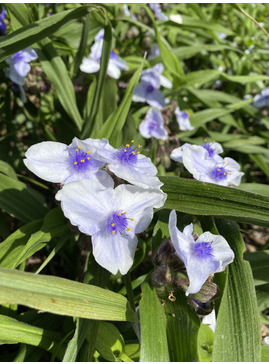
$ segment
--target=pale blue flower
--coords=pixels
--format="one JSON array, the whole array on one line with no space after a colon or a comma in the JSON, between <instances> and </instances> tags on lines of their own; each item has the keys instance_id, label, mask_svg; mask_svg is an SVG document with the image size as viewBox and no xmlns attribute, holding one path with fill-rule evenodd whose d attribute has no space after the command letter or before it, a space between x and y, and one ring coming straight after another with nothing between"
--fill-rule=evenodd
<instances>
[{"instance_id":1,"label":"pale blue flower","mask_svg":"<svg viewBox=\"0 0 269 364\"><path fill-rule=\"evenodd\" d=\"M191 126L188 113L180 111L180 109L178 106L175 111L175 114L178 125L180 130L184 131L187 130L193 130L194 128L195 127Z\"/></svg>"},{"instance_id":2,"label":"pale blue flower","mask_svg":"<svg viewBox=\"0 0 269 364\"><path fill-rule=\"evenodd\" d=\"M90 55L82 60L82 64L80 66L80 70L86 73L94 73L99 71L103 45L104 29L100 30L95 37L95 41L91 49ZM120 58L115 50L111 50L110 57L107 70L107 74L111 77L115 79L119 79L122 70L128 70L128 67L125 61Z\"/></svg>"},{"instance_id":3,"label":"pale blue flower","mask_svg":"<svg viewBox=\"0 0 269 364\"><path fill-rule=\"evenodd\" d=\"M6 25L4 21L6 13L5 9L3 8L5 7L2 7L2 11L0 15L0 35L4 35L6 31Z\"/></svg>"},{"instance_id":4,"label":"pale blue flower","mask_svg":"<svg viewBox=\"0 0 269 364\"><path fill-rule=\"evenodd\" d=\"M23 161L28 169L39 177L50 182L63 184L82 179L88 179L97 181L106 187L114 187L114 182L107 172L99 170L106 164L97 157L97 149L105 147L107 140L103 139L93 139L79 140L76 136L68 147L65 143L49 141L39 143L32 146L28 149L25 155L27 157Z\"/></svg>"},{"instance_id":5,"label":"pale blue flower","mask_svg":"<svg viewBox=\"0 0 269 364\"><path fill-rule=\"evenodd\" d=\"M28 64L33 60L34 60L38 57L36 52L32 49L33 48L28 47L27 48L18 52L10 57L6 58L6 63L8 63L9 67L4 69L6 76L9 78L15 83L21 86L25 83L25 78L32 67Z\"/></svg>"},{"instance_id":6,"label":"pale blue flower","mask_svg":"<svg viewBox=\"0 0 269 364\"><path fill-rule=\"evenodd\" d=\"M99 148L97 152L99 159L107 163L109 170L115 174L116 176L125 180L132 184L146 188L159 188L163 185L160 181L156 175L157 174L157 170L151 160L140 153L138 149L142 146L135 147L133 144L133 140L131 143L118 149L114 148L107 143L103 148Z\"/></svg>"},{"instance_id":7,"label":"pale blue flower","mask_svg":"<svg viewBox=\"0 0 269 364\"><path fill-rule=\"evenodd\" d=\"M163 76L162 73L164 69L162 64L157 64L153 67L142 71L141 76L141 82L135 88L133 93L132 100L136 102L144 102L148 103L152 107L160 109L166 105L169 100L166 100L164 94L158 89L162 86L167 88L171 88L172 84L170 80Z\"/></svg>"},{"instance_id":8,"label":"pale blue flower","mask_svg":"<svg viewBox=\"0 0 269 364\"><path fill-rule=\"evenodd\" d=\"M223 148L222 148L221 144L214 142L204 142L201 146L207 150L208 154L208 158L212 158L218 163L220 163L224 160L218 155L223 152ZM182 158L182 154L184 149L189 147L192 145L188 143L184 143L181 147L174 149L170 155L170 158L175 161L181 163L183 163Z\"/></svg>"},{"instance_id":9,"label":"pale blue flower","mask_svg":"<svg viewBox=\"0 0 269 364\"><path fill-rule=\"evenodd\" d=\"M234 254L227 241L220 235L215 235L209 232L205 232L196 239L195 241L192 235L193 229L193 224L188 225L184 228L183 233L178 230L176 225L177 223L177 216L175 210L172 210L169 217L169 229L171 240L179 257L185 265L190 284L186 293L186 295L198 293L208 278L210 274L221 272L225 270L226 266L234 260Z\"/></svg>"},{"instance_id":10,"label":"pale blue flower","mask_svg":"<svg viewBox=\"0 0 269 364\"><path fill-rule=\"evenodd\" d=\"M261 91L261 93L256 95L253 101L253 106L259 108L268 107L269 105L269 86Z\"/></svg>"},{"instance_id":11,"label":"pale blue flower","mask_svg":"<svg viewBox=\"0 0 269 364\"><path fill-rule=\"evenodd\" d=\"M143 120L139 126L139 130L141 134L144 138L151 138L151 137L162 140L166 140L168 138L168 134L166 129L164 127L164 120L161 112L157 109L150 108L147 113L145 119Z\"/></svg>"},{"instance_id":12,"label":"pale blue flower","mask_svg":"<svg viewBox=\"0 0 269 364\"><path fill-rule=\"evenodd\" d=\"M137 186L125 185L120 185L114 189L110 188L102 189L99 184L94 181L89 182L85 180L80 180L66 185L57 193L56 199L61 201L61 206L65 216L68 218L73 225L78 226L79 230L85 234L92 236L93 255L98 263L103 267L115 275L119 270L121 274L125 275L132 266L138 240L136 234L143 232L151 222L153 215L153 207L158 208L162 207L167 196L159 190L145 189Z\"/></svg>"},{"instance_id":13,"label":"pale blue flower","mask_svg":"<svg viewBox=\"0 0 269 364\"><path fill-rule=\"evenodd\" d=\"M208 151L206 147L195 145L192 145L183 147L181 158L183 164L188 171L193 175L194 179L205 182L207 182L225 186L233 185L238 186L244 173L239 172L240 166L236 161L230 158L222 158L216 154L214 150ZM212 151L213 157L209 155Z\"/></svg>"},{"instance_id":14,"label":"pale blue flower","mask_svg":"<svg viewBox=\"0 0 269 364\"><path fill-rule=\"evenodd\" d=\"M228 35L222 32L219 32L218 34L219 38L223 40L226 39L227 36Z\"/></svg>"},{"instance_id":15,"label":"pale blue flower","mask_svg":"<svg viewBox=\"0 0 269 364\"><path fill-rule=\"evenodd\" d=\"M155 15L159 20L166 21L168 20L168 18L162 11L159 4L157 3L150 3L149 6L154 13Z\"/></svg>"}]
</instances>

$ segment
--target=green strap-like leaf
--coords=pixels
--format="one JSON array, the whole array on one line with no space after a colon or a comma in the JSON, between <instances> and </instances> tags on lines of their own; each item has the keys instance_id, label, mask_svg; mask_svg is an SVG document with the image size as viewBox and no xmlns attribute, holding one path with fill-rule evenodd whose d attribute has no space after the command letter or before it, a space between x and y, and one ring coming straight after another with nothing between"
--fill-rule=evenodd
<instances>
[{"instance_id":1,"label":"green strap-like leaf","mask_svg":"<svg viewBox=\"0 0 269 364\"><path fill-rule=\"evenodd\" d=\"M41 201L42 197L39 193L29 188L23 183L7 176L0 174L0 208L4 210L11 215L24 222L27 222L35 220L44 216L48 210L44 207Z\"/></svg>"},{"instance_id":2,"label":"green strap-like leaf","mask_svg":"<svg viewBox=\"0 0 269 364\"><path fill-rule=\"evenodd\" d=\"M141 343L140 362L170 362L169 358L168 345L166 335L166 320L164 311L160 301L154 289L150 285L147 280L142 286L142 298L140 302L140 310L141 332Z\"/></svg>"},{"instance_id":3,"label":"green strap-like leaf","mask_svg":"<svg viewBox=\"0 0 269 364\"><path fill-rule=\"evenodd\" d=\"M243 261L243 253L245 249L244 242L240 234L239 228L237 224L231 221L216 219L216 225L219 232L229 243L235 254L235 259L233 263L229 265L228 279L224 291L217 318L217 325L214 337L213 354L212 362L224 361L245 362L256 362L261 360L261 355L260 332L258 310L253 278L249 262Z\"/></svg>"},{"instance_id":4,"label":"green strap-like leaf","mask_svg":"<svg viewBox=\"0 0 269 364\"><path fill-rule=\"evenodd\" d=\"M17 30L6 36L2 36L0 42L0 61L1 61L21 50L51 35L60 28L71 21L74 21L86 15L91 11L98 10L98 6L84 6L69 10L63 11L30 24L29 25L30 18L30 14L27 19L24 15L20 17L21 13L19 7L24 6L23 10L25 14L29 14L24 4L13 4L9 3L4 6L13 14L17 21L23 28Z\"/></svg>"},{"instance_id":5,"label":"green strap-like leaf","mask_svg":"<svg viewBox=\"0 0 269 364\"><path fill-rule=\"evenodd\" d=\"M225 217L237 221L245 222L259 225L269 227L269 199L268 197L247 192L234 188L221 186L189 179L184 179L177 177L159 177L164 184L162 189L168 196L163 208L173 209L190 214L205 215L221 217Z\"/></svg>"},{"instance_id":6,"label":"green strap-like leaf","mask_svg":"<svg viewBox=\"0 0 269 364\"><path fill-rule=\"evenodd\" d=\"M95 137L98 138L105 138L109 139L111 144L115 146L119 146L121 144L121 140L120 133L123 127L127 117L130 107L132 101L132 97L134 89L139 80L141 72L143 68L144 63L142 62L140 66L135 73L131 79L127 88L123 99L121 103L117 109L109 117L103 125L101 129Z\"/></svg>"},{"instance_id":7,"label":"green strap-like leaf","mask_svg":"<svg viewBox=\"0 0 269 364\"><path fill-rule=\"evenodd\" d=\"M4 268L0 268L0 304L20 304L42 310L61 315L74 316L98 320L134 321L138 320L136 314L131 310L126 298L111 291L94 286L52 276L37 275Z\"/></svg>"}]
</instances>

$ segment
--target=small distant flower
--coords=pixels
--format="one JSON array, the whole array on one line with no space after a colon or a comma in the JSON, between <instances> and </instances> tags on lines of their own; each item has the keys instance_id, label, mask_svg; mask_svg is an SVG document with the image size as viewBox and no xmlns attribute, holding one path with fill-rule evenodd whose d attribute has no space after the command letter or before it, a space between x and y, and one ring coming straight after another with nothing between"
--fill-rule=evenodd
<instances>
[{"instance_id":1,"label":"small distant flower","mask_svg":"<svg viewBox=\"0 0 269 364\"><path fill-rule=\"evenodd\" d=\"M6 13L5 9L3 8L5 7L2 7L2 11L0 15L0 35L4 35L6 31L6 25L4 21Z\"/></svg>"},{"instance_id":2,"label":"small distant flower","mask_svg":"<svg viewBox=\"0 0 269 364\"><path fill-rule=\"evenodd\" d=\"M256 95L253 101L253 106L259 108L268 107L269 105L269 87L263 89L260 94Z\"/></svg>"},{"instance_id":3,"label":"small distant flower","mask_svg":"<svg viewBox=\"0 0 269 364\"><path fill-rule=\"evenodd\" d=\"M135 16L132 14L130 12L127 5L125 3L123 6L123 9L125 16L130 17L134 20L137 20L136 16Z\"/></svg>"},{"instance_id":4,"label":"small distant flower","mask_svg":"<svg viewBox=\"0 0 269 364\"><path fill-rule=\"evenodd\" d=\"M56 199L61 201L61 206L66 217L70 220L73 225L78 226L79 230L84 233L92 236L93 254L97 262L103 267L115 275L119 270L122 275L126 274L132 265L138 240L135 234L141 233L147 228L151 221L153 216L153 207L157 208L162 207L167 196L159 190L145 189L137 186L125 185L121 185L115 188L100 189L100 185L94 181L89 185L88 181L81 180L66 185L57 193Z\"/></svg>"},{"instance_id":5,"label":"small distant flower","mask_svg":"<svg viewBox=\"0 0 269 364\"><path fill-rule=\"evenodd\" d=\"M149 83L153 85L156 88L160 88L160 86L162 86L166 88L172 88L172 82L168 79L162 75L164 68L162 63L157 64L151 68L142 71L141 76L141 81L145 83Z\"/></svg>"},{"instance_id":6,"label":"small distant flower","mask_svg":"<svg viewBox=\"0 0 269 364\"><path fill-rule=\"evenodd\" d=\"M141 82L136 86L134 90L132 99L136 102L147 102L151 106L159 109L165 106L167 104L164 94L158 89L162 86L167 88L171 88L172 84L170 80L163 76L162 73L164 69L162 64L156 64L153 68L147 69L142 71L141 78Z\"/></svg>"},{"instance_id":7,"label":"small distant flower","mask_svg":"<svg viewBox=\"0 0 269 364\"><path fill-rule=\"evenodd\" d=\"M223 40L226 39L227 35L227 34L220 32L218 34L219 38Z\"/></svg>"},{"instance_id":8,"label":"small distant flower","mask_svg":"<svg viewBox=\"0 0 269 364\"><path fill-rule=\"evenodd\" d=\"M159 20L166 21L168 20L168 18L162 11L159 4L157 3L150 3L149 6L152 11L153 11L155 15Z\"/></svg>"},{"instance_id":9,"label":"small distant flower","mask_svg":"<svg viewBox=\"0 0 269 364\"><path fill-rule=\"evenodd\" d=\"M213 150L215 157L210 157L210 152L203 146L192 145L184 148L182 152L182 161L186 169L192 174L195 179L200 181L212 183L225 186L232 185L238 186L244 173L239 172L240 166L237 162L230 158L226 158L222 159L221 157L216 155Z\"/></svg>"},{"instance_id":10,"label":"small distant flower","mask_svg":"<svg viewBox=\"0 0 269 364\"><path fill-rule=\"evenodd\" d=\"M195 127L191 126L188 113L180 111L180 109L178 106L175 111L175 114L178 125L180 130L184 131L187 130L193 130L194 128Z\"/></svg>"},{"instance_id":11,"label":"small distant flower","mask_svg":"<svg viewBox=\"0 0 269 364\"><path fill-rule=\"evenodd\" d=\"M148 138L153 137L157 139L164 140L168 139L168 134L166 129L164 127L164 120L161 112L157 109L150 108L147 113L145 118L141 123L139 126L139 130L141 134L144 138Z\"/></svg>"},{"instance_id":12,"label":"small distant flower","mask_svg":"<svg viewBox=\"0 0 269 364\"><path fill-rule=\"evenodd\" d=\"M115 174L116 176L125 180L132 184L146 188L159 188L163 185L160 181L156 175L157 174L157 170L151 160L140 153L138 149L142 146L134 147L133 143L134 141L132 139L131 143L118 149L114 148L107 143L104 147L99 149L97 152L99 159L107 163L109 170Z\"/></svg>"},{"instance_id":13,"label":"small distant flower","mask_svg":"<svg viewBox=\"0 0 269 364\"><path fill-rule=\"evenodd\" d=\"M34 60L38 57L36 52L32 49L32 48L28 47L27 48L18 52L10 57L6 59L6 64L7 62L9 64L9 68L5 68L5 73L8 78L9 78L15 83L21 86L24 85L25 79L25 78L32 67L28 64L33 60Z\"/></svg>"},{"instance_id":14,"label":"small distant flower","mask_svg":"<svg viewBox=\"0 0 269 364\"><path fill-rule=\"evenodd\" d=\"M170 20L176 23L181 24L183 23L183 20L181 15L179 14L172 14L169 16L169 20Z\"/></svg>"},{"instance_id":15,"label":"small distant flower","mask_svg":"<svg viewBox=\"0 0 269 364\"><path fill-rule=\"evenodd\" d=\"M216 162L220 163L224 160L218 155L223 152L223 148L222 148L221 144L214 142L207 142L205 141L201 146L208 151L208 158L213 158ZM191 146L191 144L187 143L185 143L180 147L173 150L170 156L171 159L177 162L182 163L183 163L182 158L182 154L184 149Z\"/></svg>"},{"instance_id":16,"label":"small distant flower","mask_svg":"<svg viewBox=\"0 0 269 364\"><path fill-rule=\"evenodd\" d=\"M136 102L144 102L148 103L151 107L154 107L160 109L166 105L165 97L161 91L157 88L156 88L150 83L142 82L136 86L133 93L132 100Z\"/></svg>"},{"instance_id":17,"label":"small distant flower","mask_svg":"<svg viewBox=\"0 0 269 364\"><path fill-rule=\"evenodd\" d=\"M177 223L177 218L175 210L172 210L169 217L169 230L171 239L177 254L182 261L184 262L190 283L186 295L198 293L208 278L210 274L221 272L225 270L226 266L234 260L234 254L226 240L221 235L214 235L209 232L206 232L199 236L195 241L192 235L193 227L192 223L184 228L183 233L178 230L176 225Z\"/></svg>"},{"instance_id":18,"label":"small distant flower","mask_svg":"<svg viewBox=\"0 0 269 364\"><path fill-rule=\"evenodd\" d=\"M104 29L98 32L95 38L95 42L91 49L90 55L82 60L82 64L80 66L80 70L86 73L94 73L99 71L103 45ZM115 79L119 79L122 70L128 70L128 67L125 61L120 58L115 50L111 50L110 57L107 70L107 74L111 77Z\"/></svg>"},{"instance_id":19,"label":"small distant flower","mask_svg":"<svg viewBox=\"0 0 269 364\"><path fill-rule=\"evenodd\" d=\"M97 181L106 187L114 187L114 182L107 172L100 170L104 165L105 163L98 159L96 151L100 148L104 148L108 140L92 139L80 140L75 137L69 146L59 142L48 141L39 143L32 146L28 149L25 155L24 163L28 169L39 177L50 182L63 184L82 179L88 179Z\"/></svg>"}]
</instances>

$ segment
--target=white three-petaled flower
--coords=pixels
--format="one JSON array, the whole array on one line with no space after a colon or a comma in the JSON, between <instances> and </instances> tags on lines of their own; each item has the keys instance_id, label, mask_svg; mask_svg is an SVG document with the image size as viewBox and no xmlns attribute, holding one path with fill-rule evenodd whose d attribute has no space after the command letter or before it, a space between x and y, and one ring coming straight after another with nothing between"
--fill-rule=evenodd
<instances>
[{"instance_id":1,"label":"white three-petaled flower","mask_svg":"<svg viewBox=\"0 0 269 364\"><path fill-rule=\"evenodd\" d=\"M210 274L224 271L227 265L231 263L234 259L234 254L227 241L222 236L213 234L209 232L206 232L199 236L197 240L195 241L192 235L193 227L192 223L184 228L183 233L178 230L176 225L177 223L177 218L175 210L172 210L169 217L169 230L171 239L177 254L182 261L184 262L190 283L186 295L198 293Z\"/></svg>"},{"instance_id":2,"label":"white three-petaled flower","mask_svg":"<svg viewBox=\"0 0 269 364\"><path fill-rule=\"evenodd\" d=\"M56 199L61 201L61 206L66 217L70 220L73 225L78 226L79 230L84 233L92 236L93 254L97 262L112 273L116 274L118 270L123 274L126 274L132 265L138 239L135 234L143 232L147 228L151 221L153 216L153 207L157 208L162 207L167 195L158 189L145 189L137 186L125 185L121 185L114 189L109 187L105 189L99 183L94 181L80 180L66 185L57 193Z\"/></svg>"}]
</instances>

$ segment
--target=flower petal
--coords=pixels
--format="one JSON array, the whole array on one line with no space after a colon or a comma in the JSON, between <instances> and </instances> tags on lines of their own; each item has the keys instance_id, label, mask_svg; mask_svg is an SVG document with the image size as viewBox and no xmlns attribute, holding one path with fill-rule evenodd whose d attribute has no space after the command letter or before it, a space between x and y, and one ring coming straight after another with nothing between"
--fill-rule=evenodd
<instances>
[{"instance_id":1,"label":"flower petal","mask_svg":"<svg viewBox=\"0 0 269 364\"><path fill-rule=\"evenodd\" d=\"M165 98L163 94L160 90L156 89L154 89L153 92L147 93L146 94L146 101L150 106L155 107L159 109L166 105L165 100Z\"/></svg>"},{"instance_id":2,"label":"flower petal","mask_svg":"<svg viewBox=\"0 0 269 364\"><path fill-rule=\"evenodd\" d=\"M175 149L171 152L170 157L173 160L180 163L183 163L182 158L182 153L184 149L185 148L191 145L192 144L186 143L182 145L182 146Z\"/></svg>"},{"instance_id":3,"label":"flower petal","mask_svg":"<svg viewBox=\"0 0 269 364\"><path fill-rule=\"evenodd\" d=\"M100 68L100 64L96 61L92 59L88 58L84 58L82 61L82 64L80 65L80 69L82 72L89 73L93 73L98 72Z\"/></svg>"},{"instance_id":4,"label":"flower petal","mask_svg":"<svg viewBox=\"0 0 269 364\"><path fill-rule=\"evenodd\" d=\"M136 102L146 102L146 90L148 86L147 85L143 83L144 84L137 84L135 88L133 93L132 100Z\"/></svg>"},{"instance_id":5,"label":"flower petal","mask_svg":"<svg viewBox=\"0 0 269 364\"><path fill-rule=\"evenodd\" d=\"M184 165L188 171L192 174L195 179L200 180L206 182L215 182L211 177L211 173L212 169L216 166L216 164L213 159L208 157L208 151L201 146L192 145L183 149L182 156L182 160Z\"/></svg>"},{"instance_id":6,"label":"flower petal","mask_svg":"<svg viewBox=\"0 0 269 364\"><path fill-rule=\"evenodd\" d=\"M126 274L132 266L136 248L137 246L137 238L135 235L132 239L128 239L124 236L118 235L111 235L106 230L102 230L92 236L93 254L97 262L103 267L115 275L119 270L122 275Z\"/></svg>"},{"instance_id":7,"label":"flower petal","mask_svg":"<svg viewBox=\"0 0 269 364\"><path fill-rule=\"evenodd\" d=\"M107 74L112 78L117 79L120 77L121 72L119 68L119 67L110 60L109 61L107 70Z\"/></svg>"},{"instance_id":8,"label":"flower petal","mask_svg":"<svg viewBox=\"0 0 269 364\"><path fill-rule=\"evenodd\" d=\"M115 189L115 193L117 200L117 204L118 209L127 211L127 216L134 219L133 225L132 225L135 229L135 233L140 233L144 231L148 226L153 216L153 208L159 208L163 206L167 197L167 195L158 189L145 189L141 187L137 186L125 185L120 185Z\"/></svg>"},{"instance_id":9,"label":"flower petal","mask_svg":"<svg viewBox=\"0 0 269 364\"><path fill-rule=\"evenodd\" d=\"M64 183L65 179L70 175L69 166L68 159L69 161L69 156L66 145L62 143L49 141L47 142L42 142L34 145L29 148L25 154L26 159L22 160L28 169L39 177L47 181L55 183Z\"/></svg>"},{"instance_id":10,"label":"flower petal","mask_svg":"<svg viewBox=\"0 0 269 364\"><path fill-rule=\"evenodd\" d=\"M162 75L160 75L160 83L162 87L163 85L163 87L171 89L172 87L172 82L164 76Z\"/></svg>"},{"instance_id":11,"label":"flower petal","mask_svg":"<svg viewBox=\"0 0 269 364\"><path fill-rule=\"evenodd\" d=\"M96 181L80 180L79 181L68 183L56 194L55 198L61 202L61 206L65 216L69 219L72 225L78 226L79 230L84 233L90 235L96 234L99 230L103 228L109 215L113 210L113 204L115 204L115 194L113 188L106 188Z\"/></svg>"},{"instance_id":12,"label":"flower petal","mask_svg":"<svg viewBox=\"0 0 269 364\"><path fill-rule=\"evenodd\" d=\"M220 235L215 235L210 233L210 232L206 232L199 236L199 237L196 242L210 242L212 243L213 253L214 259L220 261L220 266L217 271L218 272L225 270L226 266L231 263L234 259L234 252L233 252L225 238Z\"/></svg>"}]
</instances>

